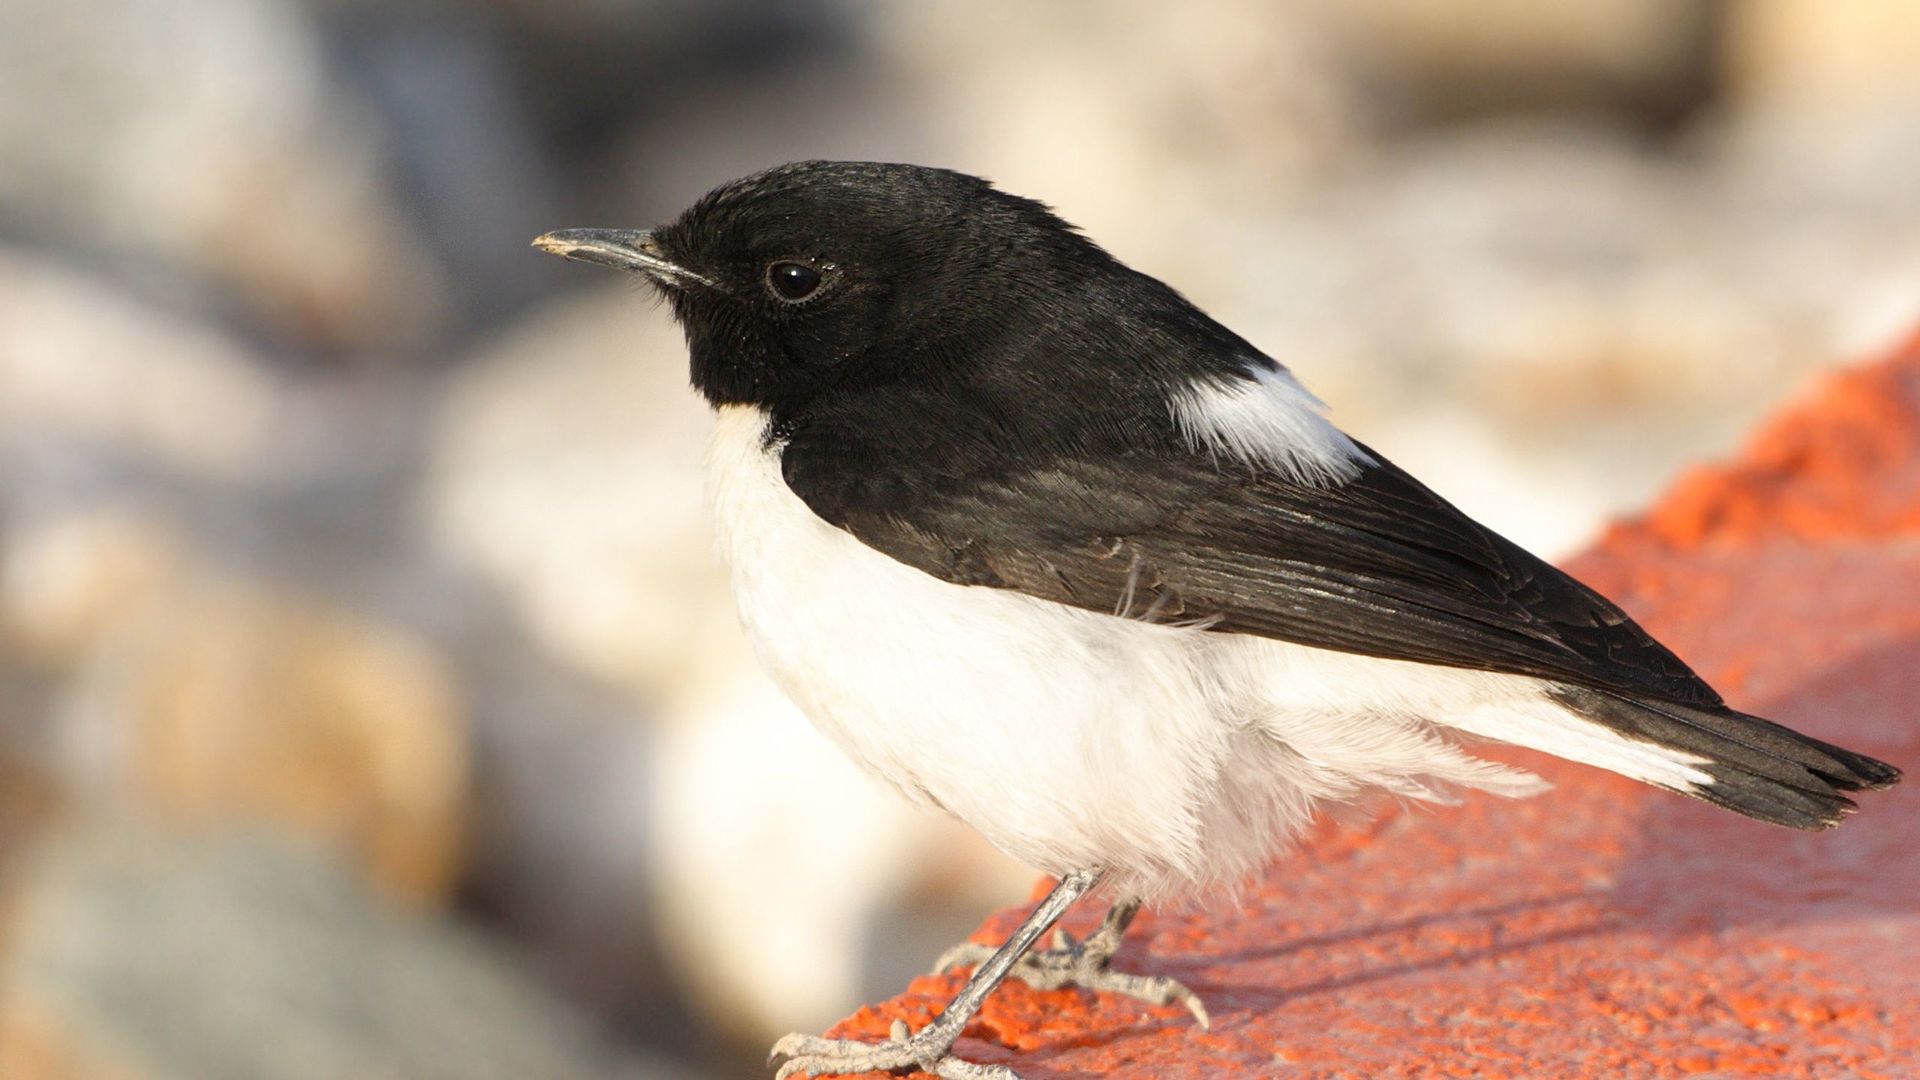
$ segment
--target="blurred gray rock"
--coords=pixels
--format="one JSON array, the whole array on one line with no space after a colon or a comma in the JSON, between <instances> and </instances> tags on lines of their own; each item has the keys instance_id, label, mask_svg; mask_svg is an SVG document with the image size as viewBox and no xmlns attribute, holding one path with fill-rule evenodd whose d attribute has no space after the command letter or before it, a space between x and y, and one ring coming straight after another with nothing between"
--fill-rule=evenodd
<instances>
[{"instance_id":1,"label":"blurred gray rock","mask_svg":"<svg viewBox=\"0 0 1920 1080\"><path fill-rule=\"evenodd\" d=\"M380 122L382 162L397 203L453 287L444 290L443 303L455 332L513 311L539 293L548 279L526 264L526 238L552 227L566 178L560 161L542 142L527 101L518 92L525 40L507 32L500 18L475 8L469 18L448 18L394 4L380 4L330 19L327 27L340 77L362 94Z\"/></svg>"},{"instance_id":2,"label":"blurred gray rock","mask_svg":"<svg viewBox=\"0 0 1920 1080\"><path fill-rule=\"evenodd\" d=\"M0 1075L27 1080L336 1080L341 1077L456 1080L690 1076L689 1070L636 1059L607 1042L587 1019L551 993L507 952L457 925L399 915L370 900L339 868L312 852L241 835L195 843L137 832L63 836L31 862L13 897L7 951L0 959Z\"/></svg>"},{"instance_id":3,"label":"blurred gray rock","mask_svg":"<svg viewBox=\"0 0 1920 1080\"><path fill-rule=\"evenodd\" d=\"M377 130L350 90L330 80L310 18L292 0L89 0L12 0L0 5L0 229L40 242L183 269L242 301L289 340L320 346L362 348L416 340L434 325L442 282L385 185Z\"/></svg>"}]
</instances>

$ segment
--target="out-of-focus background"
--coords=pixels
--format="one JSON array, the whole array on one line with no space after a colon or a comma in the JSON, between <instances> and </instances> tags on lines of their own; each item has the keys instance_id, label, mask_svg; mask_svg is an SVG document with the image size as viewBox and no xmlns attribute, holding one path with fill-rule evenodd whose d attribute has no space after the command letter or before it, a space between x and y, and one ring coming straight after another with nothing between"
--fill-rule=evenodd
<instances>
[{"instance_id":1,"label":"out-of-focus background","mask_svg":"<svg viewBox=\"0 0 1920 1080\"><path fill-rule=\"evenodd\" d=\"M557 226L653 224L733 175L801 156L912 160L976 171L1053 204L1128 261L1171 282L1303 376L1349 428L1491 523L1549 555L1568 552L1609 513L1636 506L1682 462L1717 453L1817 367L1881 345L1920 317L1920 7L1903 0L1486 0L874 3L621 0L0 0L0 1074L10 1079L752 1076L772 1035L819 1026L898 985L1030 879L955 826L912 812L846 766L758 676L739 639L699 502L705 412L686 388L679 335L641 289L528 250L531 236Z\"/></svg>"}]
</instances>

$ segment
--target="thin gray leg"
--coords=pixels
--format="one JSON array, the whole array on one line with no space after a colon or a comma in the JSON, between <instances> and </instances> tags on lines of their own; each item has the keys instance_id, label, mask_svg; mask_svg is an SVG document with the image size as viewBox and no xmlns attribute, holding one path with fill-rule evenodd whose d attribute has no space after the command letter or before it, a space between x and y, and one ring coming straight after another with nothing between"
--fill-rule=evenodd
<instances>
[{"instance_id":1,"label":"thin gray leg","mask_svg":"<svg viewBox=\"0 0 1920 1080\"><path fill-rule=\"evenodd\" d=\"M788 1058L775 1075L780 1080L802 1073L813 1076L920 1068L946 1080L1020 1080L1015 1073L1003 1067L973 1064L949 1056L951 1046L988 996L1033 944L1072 904L1095 886L1102 873L1093 870L1068 873L1013 933L1008 940L988 957L935 1021L910 1037L903 1023L894 1022L890 1039L877 1045L848 1040L831 1040L804 1034L791 1034L779 1040L772 1049L771 1059Z\"/></svg>"}]
</instances>

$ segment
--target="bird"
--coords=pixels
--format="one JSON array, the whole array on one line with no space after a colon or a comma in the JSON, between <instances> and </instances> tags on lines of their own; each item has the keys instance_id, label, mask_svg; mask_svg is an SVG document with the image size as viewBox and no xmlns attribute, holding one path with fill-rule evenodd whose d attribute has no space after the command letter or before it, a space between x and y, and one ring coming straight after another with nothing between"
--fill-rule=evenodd
<instances>
[{"instance_id":1,"label":"bird","mask_svg":"<svg viewBox=\"0 0 1920 1080\"><path fill-rule=\"evenodd\" d=\"M633 274L663 297L687 339L691 383L717 413L706 466L710 500L740 619L765 670L831 742L913 801L949 813L1057 883L1002 946L953 949L937 965L974 971L941 1015L914 1033L898 1022L879 1044L794 1033L774 1044L779 1076L921 1069L951 1080L1014 1080L1010 1068L965 1061L952 1052L960 1030L1005 977L1183 1004L1206 1025L1199 997L1172 978L1115 971L1109 963L1140 907L1206 896L1247 880L1283 854L1319 814L1379 800L1450 802L1469 790L1519 798L1547 786L1528 770L1475 755L1476 743L1519 744L1792 829L1830 829L1855 809L1849 793L1894 785L1897 768L1738 710L1610 600L1485 527L1337 425L1294 373L1157 279L1126 266L1047 206L960 171L890 162L801 161L723 183L657 229L558 229L533 241L544 252ZM1097 932L1035 946L1068 906L1094 892L1111 901Z\"/></svg>"}]
</instances>

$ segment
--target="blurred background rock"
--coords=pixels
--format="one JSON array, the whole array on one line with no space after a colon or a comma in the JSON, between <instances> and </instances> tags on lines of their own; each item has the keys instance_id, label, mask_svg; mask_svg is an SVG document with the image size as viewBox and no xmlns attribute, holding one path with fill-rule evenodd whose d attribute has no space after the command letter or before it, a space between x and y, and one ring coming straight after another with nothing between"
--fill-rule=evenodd
<instances>
[{"instance_id":1,"label":"blurred background rock","mask_svg":"<svg viewBox=\"0 0 1920 1080\"><path fill-rule=\"evenodd\" d=\"M14 1078L751 1075L771 1034L816 1027L899 983L1029 875L854 774L760 679L738 637L699 501L704 411L686 388L679 336L643 293L528 251L528 238L554 226L652 224L725 178L795 157L861 157L949 164L1050 201L1129 261L1170 281L1304 376L1352 429L1515 538L1555 555L1648 494L1681 462L1718 451L1811 368L1880 344L1920 316L1920 12L1896 0L1503 0L1462 8L1423 0L877 4L639 0L0 0L0 1075Z\"/></svg>"}]
</instances>

